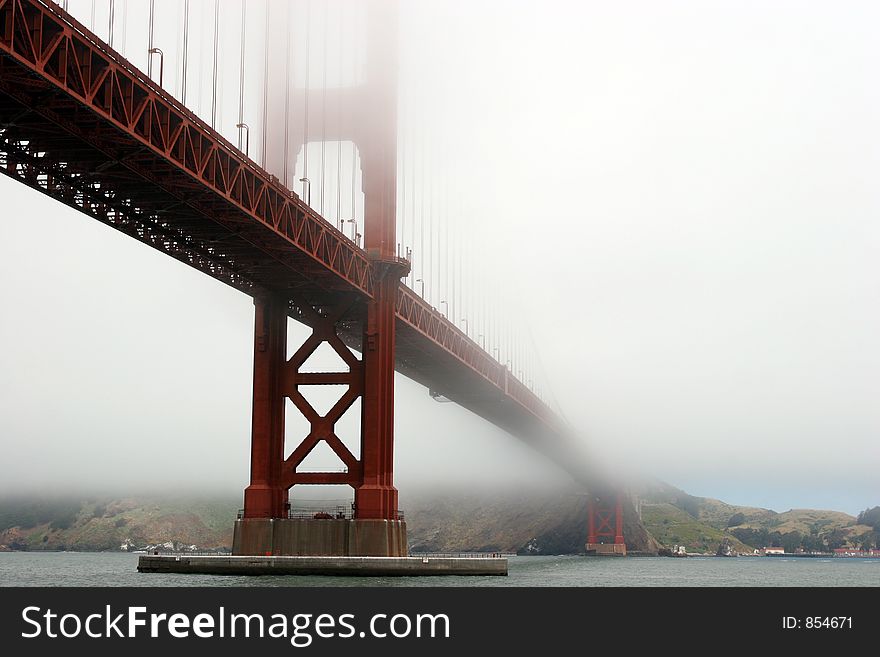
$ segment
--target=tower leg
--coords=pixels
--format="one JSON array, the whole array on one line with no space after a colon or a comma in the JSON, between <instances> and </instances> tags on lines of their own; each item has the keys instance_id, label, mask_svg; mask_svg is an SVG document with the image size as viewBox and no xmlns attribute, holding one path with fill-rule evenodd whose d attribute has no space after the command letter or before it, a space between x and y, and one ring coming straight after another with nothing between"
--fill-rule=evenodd
<instances>
[{"instance_id":1,"label":"tower leg","mask_svg":"<svg viewBox=\"0 0 880 657\"><path fill-rule=\"evenodd\" d=\"M284 456L284 397L281 392L281 382L286 355L287 301L277 297L255 298L255 323L254 368L251 458L251 481L244 494L244 518L279 518L286 515L287 501L287 489L281 482L281 466Z\"/></svg>"},{"instance_id":2,"label":"tower leg","mask_svg":"<svg viewBox=\"0 0 880 657\"><path fill-rule=\"evenodd\" d=\"M399 279L392 276L385 276L378 285L376 297L368 306L364 338L364 391L362 411L361 450L363 478L355 493L356 518L361 519L398 520L398 492L393 483L393 436L394 402L395 295Z\"/></svg>"}]
</instances>

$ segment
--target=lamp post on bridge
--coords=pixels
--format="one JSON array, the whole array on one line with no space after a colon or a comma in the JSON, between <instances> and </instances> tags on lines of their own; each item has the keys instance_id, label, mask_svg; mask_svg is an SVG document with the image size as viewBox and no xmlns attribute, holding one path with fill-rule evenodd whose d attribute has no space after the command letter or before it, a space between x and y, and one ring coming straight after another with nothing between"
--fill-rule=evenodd
<instances>
[{"instance_id":1,"label":"lamp post on bridge","mask_svg":"<svg viewBox=\"0 0 880 657\"><path fill-rule=\"evenodd\" d=\"M448 309L449 311L448 302L445 300L441 300L440 303L441 306L445 304L446 306L446 311L443 313L445 317L448 317Z\"/></svg>"},{"instance_id":2,"label":"lamp post on bridge","mask_svg":"<svg viewBox=\"0 0 880 657\"><path fill-rule=\"evenodd\" d=\"M235 126L241 131L243 128L245 131L245 142L244 153L246 157L249 157L249 128L248 124L244 123L239 123ZM241 149L240 133L239 135L239 149Z\"/></svg>"},{"instance_id":3,"label":"lamp post on bridge","mask_svg":"<svg viewBox=\"0 0 880 657\"><path fill-rule=\"evenodd\" d=\"M352 223L352 241L356 241L359 245L359 240L360 234L358 231L358 224L356 219L347 219L342 221L343 224L348 223Z\"/></svg>"},{"instance_id":4,"label":"lamp post on bridge","mask_svg":"<svg viewBox=\"0 0 880 657\"><path fill-rule=\"evenodd\" d=\"M304 183L304 190L306 197L306 202L311 208L310 197L310 188L311 182L309 178L304 177L299 179L299 183L300 182Z\"/></svg>"},{"instance_id":5,"label":"lamp post on bridge","mask_svg":"<svg viewBox=\"0 0 880 657\"><path fill-rule=\"evenodd\" d=\"M159 86L162 87L163 86L164 64L164 53L160 48L154 47L148 50L148 54L152 61L152 55L157 54L160 56L160 65L159 82Z\"/></svg>"},{"instance_id":6,"label":"lamp post on bridge","mask_svg":"<svg viewBox=\"0 0 880 657\"><path fill-rule=\"evenodd\" d=\"M469 323L467 319L468 318L462 318L461 321L465 326L465 332L469 337Z\"/></svg>"},{"instance_id":7,"label":"lamp post on bridge","mask_svg":"<svg viewBox=\"0 0 880 657\"><path fill-rule=\"evenodd\" d=\"M421 277L414 282L421 284L420 295L424 300L424 281Z\"/></svg>"}]
</instances>

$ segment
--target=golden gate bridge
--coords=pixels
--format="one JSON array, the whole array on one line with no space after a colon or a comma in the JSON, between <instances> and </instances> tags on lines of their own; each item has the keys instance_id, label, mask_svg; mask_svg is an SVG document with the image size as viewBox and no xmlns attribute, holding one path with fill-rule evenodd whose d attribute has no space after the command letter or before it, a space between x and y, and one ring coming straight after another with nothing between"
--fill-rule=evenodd
<instances>
[{"instance_id":1,"label":"golden gate bridge","mask_svg":"<svg viewBox=\"0 0 880 657\"><path fill-rule=\"evenodd\" d=\"M435 398L452 401L536 447L590 488L587 549L624 554L622 494L597 486L589 459L571 429L549 403L550 387L540 381L540 358L516 320L516 309L505 308L474 243L475 224L454 194L451 145L420 122L420 103L431 102L413 73L402 84L399 30L403 8L391 0L268 0L261 2L193 0L178 2L0 0L0 169L3 173L254 298L255 310L251 481L244 494L244 516L236 522L235 552L251 554L339 551L354 555L405 556L406 532L393 479L394 371L426 386ZM316 538L310 529L284 534L269 529L278 520L290 520L290 491L299 485L350 485L355 497L348 538ZM350 449L334 432L337 421L359 400L361 407L359 451ZM310 428L291 451L285 447L285 400L291 400ZM311 386L337 386L344 391L328 412L319 413L304 393ZM301 466L318 445L329 447L345 468L315 472ZM306 364L319 348L330 348L342 365L337 371L312 371ZM309 326L313 333L300 345L286 345L288 317Z\"/></svg>"}]
</instances>

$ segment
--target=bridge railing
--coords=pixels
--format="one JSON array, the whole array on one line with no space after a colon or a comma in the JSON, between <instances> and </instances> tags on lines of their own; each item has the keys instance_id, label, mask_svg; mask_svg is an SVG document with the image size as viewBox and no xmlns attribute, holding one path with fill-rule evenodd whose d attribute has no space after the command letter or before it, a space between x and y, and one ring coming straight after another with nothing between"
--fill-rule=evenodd
<instances>
[{"instance_id":1,"label":"bridge railing","mask_svg":"<svg viewBox=\"0 0 880 657\"><path fill-rule=\"evenodd\" d=\"M397 311L398 317L458 359L493 385L504 394L512 398L542 421L552 427L558 424L558 416L530 388L514 376L511 371L492 356L463 331L409 287L401 285L398 291L397 302Z\"/></svg>"}]
</instances>

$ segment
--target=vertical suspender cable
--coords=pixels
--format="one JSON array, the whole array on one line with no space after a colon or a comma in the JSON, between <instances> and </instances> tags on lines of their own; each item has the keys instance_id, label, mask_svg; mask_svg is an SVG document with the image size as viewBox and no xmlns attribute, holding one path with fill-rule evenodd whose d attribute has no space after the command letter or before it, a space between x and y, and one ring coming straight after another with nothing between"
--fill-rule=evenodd
<instances>
[{"instance_id":1,"label":"vertical suspender cable","mask_svg":"<svg viewBox=\"0 0 880 657\"><path fill-rule=\"evenodd\" d=\"M352 162L351 189L351 213L352 221L355 221L356 217L356 176L358 169L358 161L357 163L358 156L356 142L353 139L351 148Z\"/></svg>"},{"instance_id":2,"label":"vertical suspender cable","mask_svg":"<svg viewBox=\"0 0 880 657\"><path fill-rule=\"evenodd\" d=\"M113 47L114 43L114 30L115 8L115 0L109 0L108 32L108 42L111 48Z\"/></svg>"},{"instance_id":3,"label":"vertical suspender cable","mask_svg":"<svg viewBox=\"0 0 880 657\"><path fill-rule=\"evenodd\" d=\"M147 74L150 79L152 79L153 62L152 51L154 47L154 27L155 5L154 0L150 0L148 24L148 52L151 52L148 56Z\"/></svg>"},{"instance_id":4,"label":"vertical suspender cable","mask_svg":"<svg viewBox=\"0 0 880 657\"><path fill-rule=\"evenodd\" d=\"M292 12L290 8L290 2L284 4L286 8L285 27L285 38L286 44L284 85L285 91L284 130L284 146L283 150L284 156L283 168L282 172L285 187L290 189L289 174L289 154L290 132L290 92L292 85L291 78L291 54L292 50L291 45L292 37L291 20Z\"/></svg>"},{"instance_id":5,"label":"vertical suspender cable","mask_svg":"<svg viewBox=\"0 0 880 657\"><path fill-rule=\"evenodd\" d=\"M352 74L351 86L355 87L358 80L358 68L359 60L357 55L358 51L357 45L355 41L356 35L360 34L358 29L359 25L356 10L352 14L351 41L353 45L351 58ZM352 169L351 180L351 220L356 221L356 174L358 169L357 160L358 156L356 138L353 138L351 144ZM354 112L353 108L349 111Z\"/></svg>"},{"instance_id":6,"label":"vertical suspender cable","mask_svg":"<svg viewBox=\"0 0 880 657\"><path fill-rule=\"evenodd\" d=\"M428 234L430 261L429 266L429 294L433 306L436 300L436 293L439 286L439 229L438 214L439 210L437 178L439 170L436 147L432 146L430 151L432 162L432 167L429 179L429 195ZM436 135L433 136L436 144Z\"/></svg>"},{"instance_id":7,"label":"vertical suspender cable","mask_svg":"<svg viewBox=\"0 0 880 657\"><path fill-rule=\"evenodd\" d=\"M262 119L262 144L261 163L264 169L267 165L268 137L268 97L269 75L269 33L271 10L271 5L270 0L266 0L265 5L264 44L263 108Z\"/></svg>"},{"instance_id":8,"label":"vertical suspender cable","mask_svg":"<svg viewBox=\"0 0 880 657\"><path fill-rule=\"evenodd\" d=\"M179 21L178 24L179 29L177 30L176 39L175 61L179 66L181 59L182 47L182 43L185 35L184 35L182 27L182 21ZM180 81L178 78L178 85ZM181 6L181 12L183 9ZM178 99L180 96L178 93Z\"/></svg>"},{"instance_id":9,"label":"vertical suspender cable","mask_svg":"<svg viewBox=\"0 0 880 657\"><path fill-rule=\"evenodd\" d=\"M398 131L402 136L401 143L399 147L400 157L399 177L400 203L399 211L400 221L400 241L403 245L403 256L406 252L406 156L407 152L406 133L406 129L399 126L408 126L408 122L405 115L404 104L405 103L401 102L400 118Z\"/></svg>"},{"instance_id":10,"label":"vertical suspender cable","mask_svg":"<svg viewBox=\"0 0 880 657\"><path fill-rule=\"evenodd\" d=\"M239 100L238 125L244 125L245 81L246 83L245 70L246 34L247 17L246 4L246 0L241 0L241 16L240 43ZM243 152L243 134L240 127L238 131L238 149Z\"/></svg>"},{"instance_id":11,"label":"vertical suspender cable","mask_svg":"<svg viewBox=\"0 0 880 657\"><path fill-rule=\"evenodd\" d=\"M184 105L186 104L187 80L188 54L189 21L190 7L190 0L184 0L183 41L181 80L181 100Z\"/></svg>"},{"instance_id":12,"label":"vertical suspender cable","mask_svg":"<svg viewBox=\"0 0 880 657\"><path fill-rule=\"evenodd\" d=\"M128 11L128 4L127 0L122 3L122 26L119 51L124 54L126 49L127 21Z\"/></svg>"},{"instance_id":13,"label":"vertical suspender cable","mask_svg":"<svg viewBox=\"0 0 880 657\"><path fill-rule=\"evenodd\" d=\"M323 23L323 28L324 32L323 37L322 72L322 111L321 166L320 201L320 207L319 212L323 217L324 211L325 187L326 173L325 169L326 159L326 116L327 110L326 106L327 96L327 47L329 27L328 25L329 17L328 2L324 1Z\"/></svg>"},{"instance_id":14,"label":"vertical suspender cable","mask_svg":"<svg viewBox=\"0 0 880 657\"><path fill-rule=\"evenodd\" d=\"M444 176L443 206L443 214L441 220L442 229L443 259L444 274L443 277L443 297L447 302L447 312L449 308L450 281L451 269L449 262L450 251L449 246L449 208L448 185L448 177Z\"/></svg>"},{"instance_id":15,"label":"vertical suspender cable","mask_svg":"<svg viewBox=\"0 0 880 657\"><path fill-rule=\"evenodd\" d=\"M341 132L342 110L342 100L340 91L342 87L343 67L343 31L342 8L339 4L339 10L337 19L338 23L338 60L337 73L338 77L336 85L337 89L336 119L337 141L337 154L336 158L337 162L336 183L337 194L336 203L336 221L338 226L341 226L341 220L342 162L342 137Z\"/></svg>"},{"instance_id":16,"label":"vertical suspender cable","mask_svg":"<svg viewBox=\"0 0 880 657\"><path fill-rule=\"evenodd\" d=\"M436 278L434 274L435 256L434 252L435 248L434 229L435 195L434 181L435 173L433 168L428 176L429 180L428 185L428 222L427 226L428 230L428 277L427 281L428 285L428 298L433 300L434 286L436 282Z\"/></svg>"},{"instance_id":17,"label":"vertical suspender cable","mask_svg":"<svg viewBox=\"0 0 880 657\"><path fill-rule=\"evenodd\" d=\"M309 179L308 163L309 165L309 117L310 111L309 96L311 57L310 58L311 36L311 0L306 0L306 13L305 28L306 32L305 41L305 71L304 94L304 127L303 146L304 152L303 175L305 179Z\"/></svg>"},{"instance_id":18,"label":"vertical suspender cable","mask_svg":"<svg viewBox=\"0 0 880 657\"><path fill-rule=\"evenodd\" d=\"M217 125L217 113L218 101L217 97L218 85L218 68L219 46L219 14L220 0L215 0L214 15L213 53L212 101L212 128L216 129Z\"/></svg>"},{"instance_id":19,"label":"vertical suspender cable","mask_svg":"<svg viewBox=\"0 0 880 657\"><path fill-rule=\"evenodd\" d=\"M420 205L419 228L420 247L418 252L420 277L422 284L420 289L422 298L424 294L425 266L426 259L425 238L424 232L425 220L425 187L426 183L425 168L425 134L423 128L422 132L420 160L421 164L419 173L420 177Z\"/></svg>"},{"instance_id":20,"label":"vertical suspender cable","mask_svg":"<svg viewBox=\"0 0 880 657\"><path fill-rule=\"evenodd\" d=\"M455 221L451 227L452 250L451 265L452 273L450 306L451 318L454 324L458 308L456 298L456 289L457 279L456 272L457 250L457 227L458 223L456 217ZM455 206L458 206L457 201Z\"/></svg>"},{"instance_id":21,"label":"vertical suspender cable","mask_svg":"<svg viewBox=\"0 0 880 657\"><path fill-rule=\"evenodd\" d=\"M90 25L90 29L93 33L96 28L96 0L92 0L91 5Z\"/></svg>"},{"instance_id":22,"label":"vertical suspender cable","mask_svg":"<svg viewBox=\"0 0 880 657\"><path fill-rule=\"evenodd\" d=\"M417 130L416 125L416 121L411 121L412 128L410 133L411 137L411 144L409 144L410 155L409 159L410 167L410 198L411 214L410 243L413 248L415 247L416 209L416 149L417 141L416 134ZM408 113L412 116L416 116L418 112L414 108L418 94L410 94L411 103L408 103ZM415 274L414 270L411 266L410 275L410 287L414 288L413 278Z\"/></svg>"}]
</instances>

